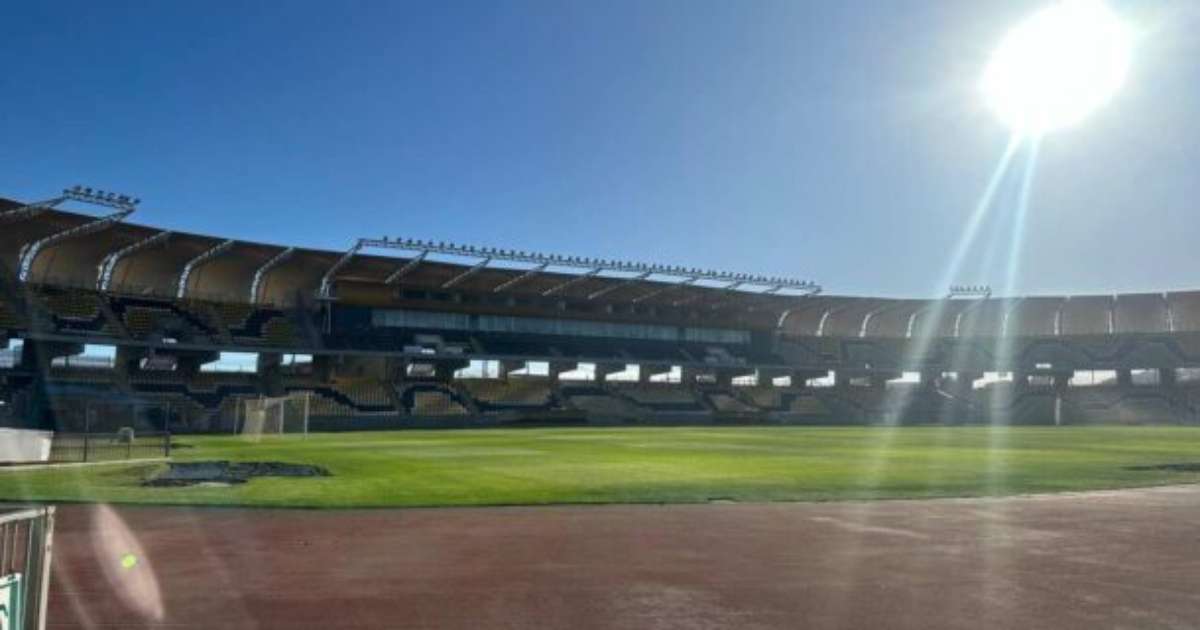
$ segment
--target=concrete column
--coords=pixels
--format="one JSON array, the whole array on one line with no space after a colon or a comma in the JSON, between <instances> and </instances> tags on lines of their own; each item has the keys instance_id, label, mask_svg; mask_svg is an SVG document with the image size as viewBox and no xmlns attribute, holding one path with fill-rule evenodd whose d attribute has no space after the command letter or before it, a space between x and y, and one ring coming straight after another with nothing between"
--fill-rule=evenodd
<instances>
[{"instance_id":1,"label":"concrete column","mask_svg":"<svg viewBox=\"0 0 1200 630\"><path fill-rule=\"evenodd\" d=\"M498 363L498 378L506 380L511 372L522 370L526 367L526 362L522 360L500 360Z\"/></svg>"},{"instance_id":2,"label":"concrete column","mask_svg":"<svg viewBox=\"0 0 1200 630\"><path fill-rule=\"evenodd\" d=\"M470 365L470 361L466 359L439 359L433 362L435 378L440 381L447 382L453 380L455 372Z\"/></svg>"},{"instance_id":3,"label":"concrete column","mask_svg":"<svg viewBox=\"0 0 1200 630\"><path fill-rule=\"evenodd\" d=\"M608 375L623 372L626 368L626 364L622 363L595 363L594 375L596 382L604 382Z\"/></svg>"},{"instance_id":4,"label":"concrete column","mask_svg":"<svg viewBox=\"0 0 1200 630\"><path fill-rule=\"evenodd\" d=\"M579 363L570 361L551 361L548 366L548 373L549 379L553 382L557 382L561 374L565 372L569 372L577 369Z\"/></svg>"},{"instance_id":5,"label":"concrete column","mask_svg":"<svg viewBox=\"0 0 1200 630\"><path fill-rule=\"evenodd\" d=\"M669 374L672 370L672 366L668 364L639 364L639 382L645 383L650 382L651 377L660 375Z\"/></svg>"},{"instance_id":6,"label":"concrete column","mask_svg":"<svg viewBox=\"0 0 1200 630\"><path fill-rule=\"evenodd\" d=\"M797 378L791 370L783 369L764 369L757 370L758 374L757 385L761 387L769 386L773 385L775 379L780 377L791 376L794 383Z\"/></svg>"},{"instance_id":7,"label":"concrete column","mask_svg":"<svg viewBox=\"0 0 1200 630\"><path fill-rule=\"evenodd\" d=\"M978 372L972 372L960 371L956 373L957 378L956 389L956 395L961 396L970 396L973 392L973 386L974 382L982 377L982 373Z\"/></svg>"},{"instance_id":8,"label":"concrete column","mask_svg":"<svg viewBox=\"0 0 1200 630\"><path fill-rule=\"evenodd\" d=\"M115 350L114 363L115 369L125 374L129 374L137 370L139 367L140 360L146 356L147 350L141 347L117 346ZM28 341L25 346L28 347Z\"/></svg>"},{"instance_id":9,"label":"concrete column","mask_svg":"<svg viewBox=\"0 0 1200 630\"><path fill-rule=\"evenodd\" d=\"M723 386L732 386L732 380L735 378L754 374L754 369L738 368L724 368L716 371L715 373L717 384Z\"/></svg>"},{"instance_id":10,"label":"concrete column","mask_svg":"<svg viewBox=\"0 0 1200 630\"><path fill-rule=\"evenodd\" d=\"M1166 388L1174 388L1177 383L1177 374L1175 368L1158 368L1159 380L1159 386Z\"/></svg>"},{"instance_id":11,"label":"concrete column","mask_svg":"<svg viewBox=\"0 0 1200 630\"><path fill-rule=\"evenodd\" d=\"M259 373L266 373L279 368L282 362L282 355L279 353L270 353L260 352L257 356L257 363L256 368Z\"/></svg>"}]
</instances>

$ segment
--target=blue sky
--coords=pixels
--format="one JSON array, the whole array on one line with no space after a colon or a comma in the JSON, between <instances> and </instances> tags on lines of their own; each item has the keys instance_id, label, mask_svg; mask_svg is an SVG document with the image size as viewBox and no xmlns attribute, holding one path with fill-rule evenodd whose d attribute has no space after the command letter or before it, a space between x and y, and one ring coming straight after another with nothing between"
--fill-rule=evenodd
<instances>
[{"instance_id":1,"label":"blue sky","mask_svg":"<svg viewBox=\"0 0 1200 630\"><path fill-rule=\"evenodd\" d=\"M7 3L0 9L0 90L0 196L38 199L76 182L142 196L137 222L246 239L343 249L357 237L384 234L810 278L834 293L927 296L943 292L946 261L1007 141L1007 132L986 110L975 88L987 56L1008 27L1044 3L1019 0L952 2L719 2L674 0L669 2L263 3L256 7L231 2ZM1199 10L1193 1L1119 3L1141 34L1129 80L1113 102L1080 125L1042 142L1017 288L1024 293L1095 293L1200 287L1195 242L1200 229L1200 86ZM1002 286L1015 182L1008 182L980 243L954 281ZM988 240L1000 243L986 269Z\"/></svg>"}]
</instances>

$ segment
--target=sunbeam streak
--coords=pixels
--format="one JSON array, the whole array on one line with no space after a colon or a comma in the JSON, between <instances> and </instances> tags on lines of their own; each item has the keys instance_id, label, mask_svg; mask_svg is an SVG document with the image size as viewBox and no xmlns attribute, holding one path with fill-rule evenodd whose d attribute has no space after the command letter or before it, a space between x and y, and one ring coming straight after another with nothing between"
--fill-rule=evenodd
<instances>
[{"instance_id":1,"label":"sunbeam streak","mask_svg":"<svg viewBox=\"0 0 1200 630\"><path fill-rule=\"evenodd\" d=\"M941 291L954 281L963 261L970 250L989 211L1000 185L1004 180L1012 161L1021 143L1021 136L1014 134L1010 139L975 208L952 254L937 290Z\"/></svg>"},{"instance_id":2,"label":"sunbeam streak","mask_svg":"<svg viewBox=\"0 0 1200 630\"><path fill-rule=\"evenodd\" d=\"M908 386L890 387L885 386L882 408L885 412L883 426L875 435L859 481L859 490L865 498L874 496L888 475L896 444L897 433L906 409L918 393ZM1021 144L1021 136L1014 134L1010 139L986 185L982 194L968 221L948 263L938 290L942 290L953 281L976 239L991 209L998 190L1005 180L1014 156ZM900 363L900 370L919 369L942 317L945 301L934 301L926 311L913 313L908 334L910 343ZM862 543L857 537L849 546L851 560L842 568L844 583L853 584L861 567L857 561ZM866 523L871 519L864 507L852 509L852 515L857 522Z\"/></svg>"},{"instance_id":3,"label":"sunbeam streak","mask_svg":"<svg viewBox=\"0 0 1200 630\"><path fill-rule=\"evenodd\" d=\"M1031 192L1037 165L1040 147L1040 137L1031 137L1017 201L1017 206L1011 233L1010 244L1003 286L1004 294L1010 296L1016 293L1025 236L1025 227L1029 209ZM998 370L1009 370L1013 368L1014 339L1011 335L997 336L995 352Z\"/></svg>"},{"instance_id":4,"label":"sunbeam streak","mask_svg":"<svg viewBox=\"0 0 1200 630\"><path fill-rule=\"evenodd\" d=\"M1006 272L1004 289L1007 296L1015 293L1020 266L1025 234L1025 224L1028 213L1030 196L1039 155L1040 145L1040 137L1030 137L1028 153L1020 189L1010 244L1008 265Z\"/></svg>"}]
</instances>

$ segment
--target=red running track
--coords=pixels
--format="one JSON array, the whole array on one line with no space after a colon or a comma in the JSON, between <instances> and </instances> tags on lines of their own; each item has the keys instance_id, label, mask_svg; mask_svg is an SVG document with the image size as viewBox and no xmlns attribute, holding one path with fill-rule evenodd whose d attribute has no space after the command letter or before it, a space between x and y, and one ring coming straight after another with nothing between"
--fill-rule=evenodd
<instances>
[{"instance_id":1,"label":"red running track","mask_svg":"<svg viewBox=\"0 0 1200 630\"><path fill-rule=\"evenodd\" d=\"M1169 488L984 500L892 501L865 503L559 507L325 511L190 508L62 506L59 513L50 608L51 628L567 628L574 630L621 628L1200 628L1200 487ZM138 562L126 569L121 561L131 554Z\"/></svg>"}]
</instances>

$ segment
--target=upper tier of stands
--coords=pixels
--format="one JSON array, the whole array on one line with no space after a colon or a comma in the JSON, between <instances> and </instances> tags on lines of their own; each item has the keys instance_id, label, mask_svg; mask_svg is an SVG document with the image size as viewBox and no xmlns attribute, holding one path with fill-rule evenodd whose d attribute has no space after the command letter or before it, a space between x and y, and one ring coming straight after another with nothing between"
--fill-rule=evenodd
<instances>
[{"instance_id":1,"label":"upper tier of stands","mask_svg":"<svg viewBox=\"0 0 1200 630\"><path fill-rule=\"evenodd\" d=\"M1200 291L1151 294L1127 294L1121 295L927 300L858 298L827 296L809 298L781 315L779 326L781 333L795 337L872 338L915 338L927 335L950 338L1010 336L1017 337L1088 337L1128 334L1162 334L1200 332Z\"/></svg>"},{"instance_id":2,"label":"upper tier of stands","mask_svg":"<svg viewBox=\"0 0 1200 630\"><path fill-rule=\"evenodd\" d=\"M471 264L426 260L414 266L412 258L360 254L339 266L343 253L228 240L212 236L169 232L123 221L86 236L51 241L32 262L27 281L41 292L34 306L48 312L54 331L75 335L117 335L140 339L156 335L211 344L285 347L313 342L310 332L289 314L295 306L313 313L322 279L329 271L340 303L376 306L442 307L468 313L509 313L535 317L570 317L615 321L730 327L802 337L900 339L919 337L1089 337L1200 332L1200 291L1088 296L1043 296L985 299L925 300L830 296L755 295L697 283L687 287L647 278L578 275L547 269L531 276L521 269L490 267L468 274ZM97 217L53 209L34 216L8 219L0 236L0 266L11 275L19 266L22 247L91 222ZM627 353L619 344L564 338L557 349L561 354L620 360ZM30 327L29 314L13 302L11 277L0 297L0 325L8 330ZM693 353L682 344L666 343L658 350L650 342L637 344L641 359L686 362ZM487 341L489 354L507 355L505 343L522 344L495 334ZM107 296L95 294L106 261L111 262ZM352 338L346 331L333 330L328 337L332 348ZM0 199L0 213L22 206L17 202Z\"/></svg>"}]
</instances>

